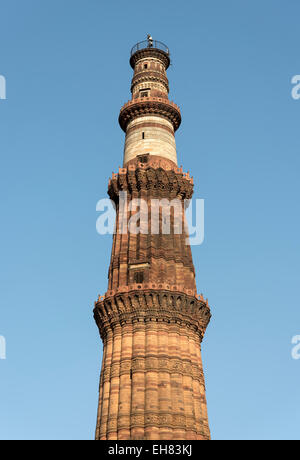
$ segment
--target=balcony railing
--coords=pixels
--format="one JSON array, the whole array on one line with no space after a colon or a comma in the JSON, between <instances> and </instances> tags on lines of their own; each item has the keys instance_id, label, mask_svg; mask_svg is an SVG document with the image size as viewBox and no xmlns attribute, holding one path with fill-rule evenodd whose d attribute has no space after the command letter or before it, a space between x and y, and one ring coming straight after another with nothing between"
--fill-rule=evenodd
<instances>
[{"instance_id":1,"label":"balcony railing","mask_svg":"<svg viewBox=\"0 0 300 460\"><path fill-rule=\"evenodd\" d=\"M169 49L166 45L159 41L155 40L145 40L143 41L142 41L133 46L133 47L131 50L131 56L136 52L143 49L149 48L158 49L164 52L168 55L170 54Z\"/></svg>"}]
</instances>

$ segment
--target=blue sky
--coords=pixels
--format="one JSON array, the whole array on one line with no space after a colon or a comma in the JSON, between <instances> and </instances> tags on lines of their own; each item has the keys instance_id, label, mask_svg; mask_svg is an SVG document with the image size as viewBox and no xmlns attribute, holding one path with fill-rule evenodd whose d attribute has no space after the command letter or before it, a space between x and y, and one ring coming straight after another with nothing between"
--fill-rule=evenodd
<instances>
[{"instance_id":1,"label":"blue sky","mask_svg":"<svg viewBox=\"0 0 300 460\"><path fill-rule=\"evenodd\" d=\"M291 358L292 336L300 334L299 291L299 147L300 102L291 98L291 78L300 72L299 49L299 2L278 0L231 0L131 2L90 0L0 0L0 72L7 80L7 100L0 100L1 285L0 334L6 338L8 359L0 361L0 439L92 439L94 435L102 347L92 315L93 301L106 290L112 236L99 236L96 232L96 202L106 196L108 178L122 163L124 135L118 125L118 110L130 97L131 68L128 61L131 47L148 33L169 45L173 61L168 73L171 86L171 97L181 108L183 121L176 137L179 163L195 177L195 197L205 199L205 242L192 248L197 277L198 290L208 297L213 316L203 344L209 418L213 439L299 439L300 413L300 361Z\"/></svg>"}]
</instances>

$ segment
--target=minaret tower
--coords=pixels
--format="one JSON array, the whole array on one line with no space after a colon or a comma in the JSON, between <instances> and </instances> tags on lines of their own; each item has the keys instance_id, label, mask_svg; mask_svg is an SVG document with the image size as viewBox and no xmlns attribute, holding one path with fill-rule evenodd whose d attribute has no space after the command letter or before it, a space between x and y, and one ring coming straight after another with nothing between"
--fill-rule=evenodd
<instances>
[{"instance_id":1,"label":"minaret tower","mask_svg":"<svg viewBox=\"0 0 300 460\"><path fill-rule=\"evenodd\" d=\"M132 99L121 108L118 122L126 134L123 166L109 181L108 193L116 206L116 233L114 234L107 292L95 302L94 316L103 342L103 359L100 381L98 414L96 432L96 440L210 440L206 403L204 378L201 357L201 343L211 316L208 304L196 290L195 273L190 246L185 232L184 215L185 202L193 196L193 179L178 167L174 132L180 127L181 116L179 107L168 99L169 87L166 71L170 64L170 56L168 48L148 35L148 39L134 46L131 51L130 64L134 71L131 85ZM162 204L162 200L179 202L183 219L178 219L180 212L171 206L169 232L163 231L163 226L166 222L163 205L159 207L156 219L150 211L153 202ZM123 220L131 218L139 211L140 232L124 231ZM129 204L140 199L148 205L135 208Z\"/></svg>"}]
</instances>

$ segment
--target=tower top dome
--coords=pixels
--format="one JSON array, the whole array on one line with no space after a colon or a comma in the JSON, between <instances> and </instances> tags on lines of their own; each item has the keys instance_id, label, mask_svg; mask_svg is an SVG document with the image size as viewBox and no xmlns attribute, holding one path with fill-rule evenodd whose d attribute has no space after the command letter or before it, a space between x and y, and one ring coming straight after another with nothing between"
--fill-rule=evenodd
<instances>
[{"instance_id":1,"label":"tower top dome","mask_svg":"<svg viewBox=\"0 0 300 460\"><path fill-rule=\"evenodd\" d=\"M144 57L154 56L159 57L163 60L167 69L170 64L170 52L168 47L163 43L157 40L153 40L152 36L149 33L147 36L147 40L142 41L137 43L132 47L130 55L130 64L133 69L136 63L136 62Z\"/></svg>"}]
</instances>

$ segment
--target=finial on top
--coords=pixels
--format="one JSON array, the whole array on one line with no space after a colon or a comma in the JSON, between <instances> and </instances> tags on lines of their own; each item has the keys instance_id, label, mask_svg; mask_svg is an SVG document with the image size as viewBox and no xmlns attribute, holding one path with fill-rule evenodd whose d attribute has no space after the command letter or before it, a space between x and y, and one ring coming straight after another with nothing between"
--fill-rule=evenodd
<instances>
[{"instance_id":1,"label":"finial on top","mask_svg":"<svg viewBox=\"0 0 300 460\"><path fill-rule=\"evenodd\" d=\"M153 47L153 39L151 35L149 34L147 34L148 46L149 47Z\"/></svg>"}]
</instances>

